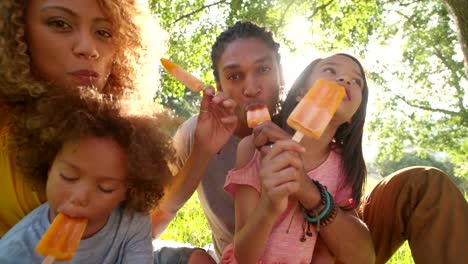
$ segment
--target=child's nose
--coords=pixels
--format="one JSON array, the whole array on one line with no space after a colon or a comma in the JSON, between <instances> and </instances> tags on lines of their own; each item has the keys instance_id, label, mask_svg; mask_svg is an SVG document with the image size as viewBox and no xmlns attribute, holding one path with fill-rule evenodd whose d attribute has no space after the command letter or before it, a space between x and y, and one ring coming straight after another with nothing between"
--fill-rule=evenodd
<instances>
[{"instance_id":1,"label":"child's nose","mask_svg":"<svg viewBox=\"0 0 468 264\"><path fill-rule=\"evenodd\" d=\"M337 83L343 86L350 86L351 84L351 79L350 77L346 75L342 75L337 78Z\"/></svg>"},{"instance_id":2,"label":"child's nose","mask_svg":"<svg viewBox=\"0 0 468 264\"><path fill-rule=\"evenodd\" d=\"M89 205L89 191L83 188L76 188L73 192L71 199L71 203L75 206L80 207L85 207Z\"/></svg>"}]
</instances>

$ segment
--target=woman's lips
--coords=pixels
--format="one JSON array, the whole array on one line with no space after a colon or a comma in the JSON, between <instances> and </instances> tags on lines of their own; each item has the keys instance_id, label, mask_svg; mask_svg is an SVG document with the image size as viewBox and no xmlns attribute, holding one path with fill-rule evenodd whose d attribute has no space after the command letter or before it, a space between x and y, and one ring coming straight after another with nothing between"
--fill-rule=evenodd
<instances>
[{"instance_id":1,"label":"woman's lips","mask_svg":"<svg viewBox=\"0 0 468 264\"><path fill-rule=\"evenodd\" d=\"M94 84L98 81L100 77L99 73L96 72L91 70L80 70L72 72L70 74L81 81L82 82L86 84Z\"/></svg>"}]
</instances>

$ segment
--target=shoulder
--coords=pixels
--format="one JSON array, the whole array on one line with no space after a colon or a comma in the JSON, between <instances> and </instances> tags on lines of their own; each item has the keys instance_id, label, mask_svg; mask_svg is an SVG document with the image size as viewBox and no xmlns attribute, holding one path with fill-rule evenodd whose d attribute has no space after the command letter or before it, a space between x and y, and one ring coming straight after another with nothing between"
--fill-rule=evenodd
<instances>
[{"instance_id":1,"label":"shoulder","mask_svg":"<svg viewBox=\"0 0 468 264\"><path fill-rule=\"evenodd\" d=\"M186 150L189 150L192 144L193 143L195 130L197 125L198 115L195 115L190 118L183 123L177 130L174 136L174 147L175 145L177 151L180 152L184 149L186 152L190 152Z\"/></svg>"},{"instance_id":2,"label":"shoulder","mask_svg":"<svg viewBox=\"0 0 468 264\"><path fill-rule=\"evenodd\" d=\"M196 115L191 117L182 123L182 125L178 128L177 133L178 134L183 134L181 135L189 134L193 134L193 133L195 130L197 123L198 119L198 115Z\"/></svg>"},{"instance_id":3,"label":"shoulder","mask_svg":"<svg viewBox=\"0 0 468 264\"><path fill-rule=\"evenodd\" d=\"M249 135L241 140L237 148L236 166L234 167L237 169L245 167L252 159L254 156L256 148L255 149L254 139L252 135Z\"/></svg>"},{"instance_id":4,"label":"shoulder","mask_svg":"<svg viewBox=\"0 0 468 264\"><path fill-rule=\"evenodd\" d=\"M34 252L35 247L46 230L49 224L47 215L48 211L48 206L44 204L30 213L4 235L0 240L0 263L21 263L21 261L26 261L30 263L40 262L41 257Z\"/></svg>"},{"instance_id":5,"label":"shoulder","mask_svg":"<svg viewBox=\"0 0 468 264\"><path fill-rule=\"evenodd\" d=\"M145 213L135 212L129 210L123 209L121 211L122 216L121 219L121 223L125 225L128 229L131 234L146 233L148 230L151 231L151 220L149 214Z\"/></svg>"}]
</instances>

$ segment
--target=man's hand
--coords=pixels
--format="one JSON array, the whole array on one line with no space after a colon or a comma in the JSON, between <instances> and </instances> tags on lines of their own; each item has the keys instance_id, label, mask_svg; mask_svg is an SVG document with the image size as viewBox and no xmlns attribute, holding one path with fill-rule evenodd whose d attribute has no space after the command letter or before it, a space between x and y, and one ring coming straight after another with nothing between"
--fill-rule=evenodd
<instances>
[{"instance_id":1,"label":"man's hand","mask_svg":"<svg viewBox=\"0 0 468 264\"><path fill-rule=\"evenodd\" d=\"M195 132L195 140L192 151L194 151L201 155L206 155L210 157L218 153L227 142L234 132L237 126L238 119L234 112L236 105L234 100L226 98L222 92L220 92L215 95L213 87L207 87L203 92L203 98L201 103L197 126Z\"/></svg>"}]
</instances>

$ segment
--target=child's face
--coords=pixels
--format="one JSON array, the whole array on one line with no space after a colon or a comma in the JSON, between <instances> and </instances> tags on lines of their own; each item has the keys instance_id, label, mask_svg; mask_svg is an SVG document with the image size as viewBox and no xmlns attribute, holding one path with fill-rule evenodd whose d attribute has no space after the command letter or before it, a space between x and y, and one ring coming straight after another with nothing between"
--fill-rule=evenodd
<instances>
[{"instance_id":1,"label":"child's face","mask_svg":"<svg viewBox=\"0 0 468 264\"><path fill-rule=\"evenodd\" d=\"M346 92L342 102L339 106L333 118L336 121L340 123L340 124L351 120L352 116L355 114L361 103L364 84L364 80L359 65L350 58L342 55L334 55L320 61L315 67L307 82L307 87L312 87L316 80L321 79L334 81L345 88Z\"/></svg>"},{"instance_id":2,"label":"child's face","mask_svg":"<svg viewBox=\"0 0 468 264\"><path fill-rule=\"evenodd\" d=\"M91 136L74 141L67 141L57 155L51 166L48 174L47 189L47 196L50 208L49 217L51 221L59 211L71 217L88 217L88 224L83 237L91 236L105 225L112 210L126 198L128 163L127 156L123 149L112 140L108 138L100 138Z\"/></svg>"}]
</instances>

